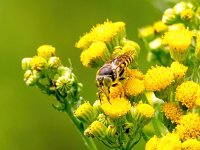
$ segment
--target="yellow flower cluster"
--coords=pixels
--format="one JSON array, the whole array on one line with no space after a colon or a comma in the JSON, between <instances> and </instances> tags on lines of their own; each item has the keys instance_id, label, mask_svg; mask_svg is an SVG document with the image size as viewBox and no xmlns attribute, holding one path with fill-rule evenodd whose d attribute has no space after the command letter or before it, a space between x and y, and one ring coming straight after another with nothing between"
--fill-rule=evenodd
<instances>
[{"instance_id":1,"label":"yellow flower cluster","mask_svg":"<svg viewBox=\"0 0 200 150\"><path fill-rule=\"evenodd\" d=\"M159 138L155 136L153 137L146 143L145 150L181 150L181 142L177 134L171 133L167 133L166 135L161 138Z\"/></svg>"},{"instance_id":2,"label":"yellow flower cluster","mask_svg":"<svg viewBox=\"0 0 200 150\"><path fill-rule=\"evenodd\" d=\"M170 68L172 71L174 75L175 79L183 78L185 75L187 71L188 67L183 65L183 64L180 63L176 61L172 63Z\"/></svg>"},{"instance_id":3,"label":"yellow flower cluster","mask_svg":"<svg viewBox=\"0 0 200 150\"><path fill-rule=\"evenodd\" d=\"M184 141L190 139L195 139L199 137L200 135L200 116L198 114L194 114L190 113L189 114L182 116L179 122L179 123L176 128L176 132L179 136L182 141Z\"/></svg>"},{"instance_id":4,"label":"yellow flower cluster","mask_svg":"<svg viewBox=\"0 0 200 150\"><path fill-rule=\"evenodd\" d=\"M144 80L144 84L146 89L150 91L159 91L163 90L167 87L174 82L174 77L172 71L167 67L158 66L154 67L151 67L151 69L149 69L145 75Z\"/></svg>"},{"instance_id":5,"label":"yellow flower cluster","mask_svg":"<svg viewBox=\"0 0 200 150\"><path fill-rule=\"evenodd\" d=\"M182 114L181 110L179 106L173 103L164 103L162 109L162 110L164 113L165 117L171 121L172 123L176 123L176 125L179 121Z\"/></svg>"},{"instance_id":6,"label":"yellow flower cluster","mask_svg":"<svg viewBox=\"0 0 200 150\"><path fill-rule=\"evenodd\" d=\"M199 102L200 96L200 86L196 83L192 81L186 81L181 84L181 85L177 87L176 92L176 96L177 100L181 102L181 104L185 106L189 109L195 108L197 105L198 100Z\"/></svg>"}]
</instances>

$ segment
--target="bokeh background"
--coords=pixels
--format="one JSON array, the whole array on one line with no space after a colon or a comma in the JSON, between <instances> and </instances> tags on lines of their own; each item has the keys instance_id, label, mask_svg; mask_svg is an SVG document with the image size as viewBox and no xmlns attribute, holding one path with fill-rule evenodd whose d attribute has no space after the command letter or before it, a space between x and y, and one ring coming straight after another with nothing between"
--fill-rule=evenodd
<instances>
[{"instance_id":1,"label":"bokeh background","mask_svg":"<svg viewBox=\"0 0 200 150\"><path fill-rule=\"evenodd\" d=\"M57 54L61 59L64 64L68 64L68 58L70 58L73 64L74 71L77 76L84 86L82 93L84 98L93 102L96 98L97 89L95 85L95 76L96 70L84 68L81 64L79 58L81 51L74 46L76 42L83 33L88 31L93 26L98 23L102 23L107 19L114 21L123 21L126 23L127 37L132 40L139 42L142 48L139 61L141 70L145 71L149 65L146 61L146 51L137 37L137 31L139 27L149 24L160 19L162 14L162 10L167 7L167 4L158 0L78 0L36 0L32 1L24 0L0 0L0 53L0 65L1 70L0 79L0 150L57 150L61 149L82 150L86 149L74 126L65 113L58 112L52 108L52 103L56 102L53 97L42 94L38 89L31 87L26 87L23 81L23 72L21 69L21 59L24 57L30 57L36 54L36 49L43 44L50 44L57 48ZM135 149L144 149L144 143L140 142ZM102 144L97 142L100 149L108 149Z\"/></svg>"}]
</instances>

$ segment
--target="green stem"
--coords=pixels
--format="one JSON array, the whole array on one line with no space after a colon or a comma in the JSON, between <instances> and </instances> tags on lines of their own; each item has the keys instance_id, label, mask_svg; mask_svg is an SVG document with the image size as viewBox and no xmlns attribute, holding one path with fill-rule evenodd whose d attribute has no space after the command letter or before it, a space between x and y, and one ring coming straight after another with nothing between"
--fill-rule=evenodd
<instances>
[{"instance_id":1,"label":"green stem","mask_svg":"<svg viewBox=\"0 0 200 150\"><path fill-rule=\"evenodd\" d=\"M97 148L93 140L91 139L93 138L86 137L84 134L84 128L82 123L75 117L73 112L67 100L63 97L57 92L57 94L56 92L57 98L62 99L63 102L64 100L65 106L65 111L70 118L71 120L77 128L80 135L81 135L82 139L84 142L84 143L88 150L97 150Z\"/></svg>"},{"instance_id":2,"label":"green stem","mask_svg":"<svg viewBox=\"0 0 200 150\"><path fill-rule=\"evenodd\" d=\"M164 124L162 127L161 124L158 120L159 119L155 117L155 118L152 119L152 124L154 128L154 130L157 136L161 137L162 134L166 134L168 132L166 128L164 128Z\"/></svg>"}]
</instances>

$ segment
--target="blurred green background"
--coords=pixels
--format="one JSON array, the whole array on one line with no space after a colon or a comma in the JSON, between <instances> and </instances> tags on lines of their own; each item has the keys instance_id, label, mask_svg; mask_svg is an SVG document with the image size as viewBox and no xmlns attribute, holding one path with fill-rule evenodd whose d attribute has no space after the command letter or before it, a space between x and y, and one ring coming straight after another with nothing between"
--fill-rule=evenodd
<instances>
[{"instance_id":1,"label":"blurred green background","mask_svg":"<svg viewBox=\"0 0 200 150\"><path fill-rule=\"evenodd\" d=\"M70 57L73 64L74 71L77 76L84 86L82 94L85 99L92 101L96 100L96 95L97 89L95 85L95 76L96 70L84 68L81 64L79 58L81 51L74 46L76 42L83 33L88 31L93 26L98 23L102 23L107 19L114 21L124 21L126 24L127 34L128 38L138 42L142 45L137 36L137 29L142 26L149 24L160 19L162 13L158 8L163 9L164 5L155 7L147 0L86 0L75 0L71 1L67 0L36 0L32 1L22 0L0 0L0 41L1 61L0 65L1 69L0 88L1 93L0 108L0 150L54 150L65 149L82 150L86 149L76 130L65 113L58 112L52 108L51 104L55 102L55 98L42 94L37 88L27 87L23 81L23 72L21 69L21 59L24 57L30 57L36 54L36 49L43 44L50 44L57 48L57 56L59 56L65 65ZM146 50L142 47L139 61L141 70L145 71L149 65L146 62ZM144 144L141 142L135 149L144 149ZM107 149L103 144L98 143L99 149Z\"/></svg>"}]
</instances>

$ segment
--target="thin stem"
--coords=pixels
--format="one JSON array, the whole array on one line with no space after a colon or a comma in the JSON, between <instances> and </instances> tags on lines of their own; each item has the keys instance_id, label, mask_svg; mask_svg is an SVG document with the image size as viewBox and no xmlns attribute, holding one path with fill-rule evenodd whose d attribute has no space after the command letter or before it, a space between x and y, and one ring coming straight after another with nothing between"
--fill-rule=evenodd
<instances>
[{"instance_id":1,"label":"thin stem","mask_svg":"<svg viewBox=\"0 0 200 150\"><path fill-rule=\"evenodd\" d=\"M70 118L71 120L77 128L83 140L85 145L88 149L89 150L97 150L97 148L94 142L91 138L89 138L84 135L84 131L83 124L75 117L71 108L67 100L63 97L57 92L56 93L58 99L62 99L63 102L64 100L65 106L65 111Z\"/></svg>"}]
</instances>

